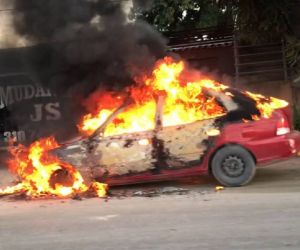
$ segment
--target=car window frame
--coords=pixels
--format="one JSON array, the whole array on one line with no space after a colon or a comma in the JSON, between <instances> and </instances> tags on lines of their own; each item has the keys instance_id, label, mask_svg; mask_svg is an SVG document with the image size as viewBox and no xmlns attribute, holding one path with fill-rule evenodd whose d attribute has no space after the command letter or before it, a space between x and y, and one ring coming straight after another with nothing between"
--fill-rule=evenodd
<instances>
[{"instance_id":1,"label":"car window frame","mask_svg":"<svg viewBox=\"0 0 300 250\"><path fill-rule=\"evenodd\" d=\"M164 119L164 109L166 96L159 96L158 98L158 102L157 107L158 105L157 116L157 120L159 123L157 127L157 129L161 129L171 127L178 127L184 126L195 123L196 122L203 121L201 120L196 120L192 122L183 124L173 125L169 126L165 126L163 123ZM222 115L217 118L226 116L229 111L227 107L222 103L218 103L225 111L226 112ZM212 93L210 95L207 91L206 93L203 93L208 97L216 97L214 98L218 97ZM208 120L212 118L206 118L208 119L202 119L204 120Z\"/></svg>"},{"instance_id":2,"label":"car window frame","mask_svg":"<svg viewBox=\"0 0 300 250\"><path fill-rule=\"evenodd\" d=\"M105 137L105 131L108 125L120 114L125 111L126 108L133 104L132 100L128 99L124 101L124 103L113 112L106 120L89 138L89 139L93 139L100 136L102 138L119 137L132 134L143 134L155 131L159 128L161 127L161 116L160 114L162 110L164 97L158 96L159 97L155 98L156 110L154 119L155 125L153 129L144 131L135 132L119 134L120 135L114 135Z\"/></svg>"}]
</instances>

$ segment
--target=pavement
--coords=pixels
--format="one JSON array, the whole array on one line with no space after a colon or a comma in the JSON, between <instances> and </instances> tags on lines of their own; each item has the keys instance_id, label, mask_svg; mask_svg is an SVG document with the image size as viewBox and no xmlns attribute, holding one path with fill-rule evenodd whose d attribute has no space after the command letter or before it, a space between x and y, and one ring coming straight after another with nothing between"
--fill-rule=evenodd
<instances>
[{"instance_id":1,"label":"pavement","mask_svg":"<svg viewBox=\"0 0 300 250\"><path fill-rule=\"evenodd\" d=\"M99 199L69 200L22 200L0 199L0 250L100 250L121 250L125 249L146 250L225 249L260 249L300 249L300 159L295 158L283 163L274 164L266 168L259 169L255 178L250 185L238 188L227 188L223 191L215 192L216 182L210 177L204 176L163 183L124 187L111 190L113 197L107 200ZM0 172L0 186L7 184L12 180L3 168ZM189 191L185 192L176 192L177 188ZM167 189L171 192L159 192ZM143 195L150 193L156 195Z\"/></svg>"}]
</instances>

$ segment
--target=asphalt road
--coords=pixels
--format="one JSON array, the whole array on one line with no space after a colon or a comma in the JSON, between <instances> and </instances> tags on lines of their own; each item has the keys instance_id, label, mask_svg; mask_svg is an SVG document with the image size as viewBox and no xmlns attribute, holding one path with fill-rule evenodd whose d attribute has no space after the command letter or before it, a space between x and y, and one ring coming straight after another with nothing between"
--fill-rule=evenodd
<instances>
[{"instance_id":1,"label":"asphalt road","mask_svg":"<svg viewBox=\"0 0 300 250\"><path fill-rule=\"evenodd\" d=\"M128 187L111 191L115 194L122 192L132 192L136 190L144 191L169 187L182 187L190 190L188 194L178 195L179 194L160 195L156 197L128 197L112 198L106 202L100 199L76 200L50 200L36 201L12 200L4 199L0 200L0 250L97 250L142 249L149 250L222 249L253 249L257 250L270 249L300 249L300 159L294 159L284 163L278 164L259 170L255 179L249 186L229 189L219 192L214 191L215 183L211 178L205 177L184 180L179 182L174 182ZM4 171L0 169L0 186L10 180Z\"/></svg>"}]
</instances>

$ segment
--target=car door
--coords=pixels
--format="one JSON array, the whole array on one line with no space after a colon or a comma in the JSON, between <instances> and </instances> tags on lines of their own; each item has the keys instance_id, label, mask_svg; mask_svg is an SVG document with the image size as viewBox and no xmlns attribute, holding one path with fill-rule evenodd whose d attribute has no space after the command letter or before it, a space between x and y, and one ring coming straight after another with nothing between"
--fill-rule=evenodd
<instances>
[{"instance_id":1,"label":"car door","mask_svg":"<svg viewBox=\"0 0 300 250\"><path fill-rule=\"evenodd\" d=\"M164 159L163 165L169 169L177 169L179 168L193 166L200 163L202 158L208 149L209 131L217 130L215 119L209 119L197 121L191 123L180 125L170 126L166 125L165 117L164 108L161 108L160 116L161 122L161 127L158 131L156 136L158 141L160 141L162 150L163 150Z\"/></svg>"},{"instance_id":2,"label":"car door","mask_svg":"<svg viewBox=\"0 0 300 250\"><path fill-rule=\"evenodd\" d=\"M94 172L94 176L103 176L104 178L111 177L119 177L127 175L133 175L142 173L153 170L155 167L155 160L153 156L153 140L155 132L154 132L156 125L156 105L154 112L152 115L152 127L148 127L148 130L139 132L133 132L114 135L107 135L107 130L111 128L112 123L118 121L122 113L116 115L106 127L105 127L103 135L98 138L96 147L93 150L93 156L95 165ZM137 119L143 119L136 114L130 117L128 121L133 127L136 125ZM128 130L132 130L130 127Z\"/></svg>"}]
</instances>

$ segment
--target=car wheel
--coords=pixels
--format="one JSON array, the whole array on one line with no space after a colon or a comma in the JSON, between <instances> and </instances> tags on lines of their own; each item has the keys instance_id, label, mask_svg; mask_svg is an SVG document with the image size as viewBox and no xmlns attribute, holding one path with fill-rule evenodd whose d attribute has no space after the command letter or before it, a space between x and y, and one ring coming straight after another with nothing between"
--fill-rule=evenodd
<instances>
[{"instance_id":1,"label":"car wheel","mask_svg":"<svg viewBox=\"0 0 300 250\"><path fill-rule=\"evenodd\" d=\"M246 150L240 146L236 145L231 145L233 146L228 146L224 147L217 151L213 158L211 162L211 171L213 175L222 185L230 187L234 187L246 185L248 183L252 180L255 174L256 170L256 165L254 160L251 154Z\"/></svg>"}]
</instances>

